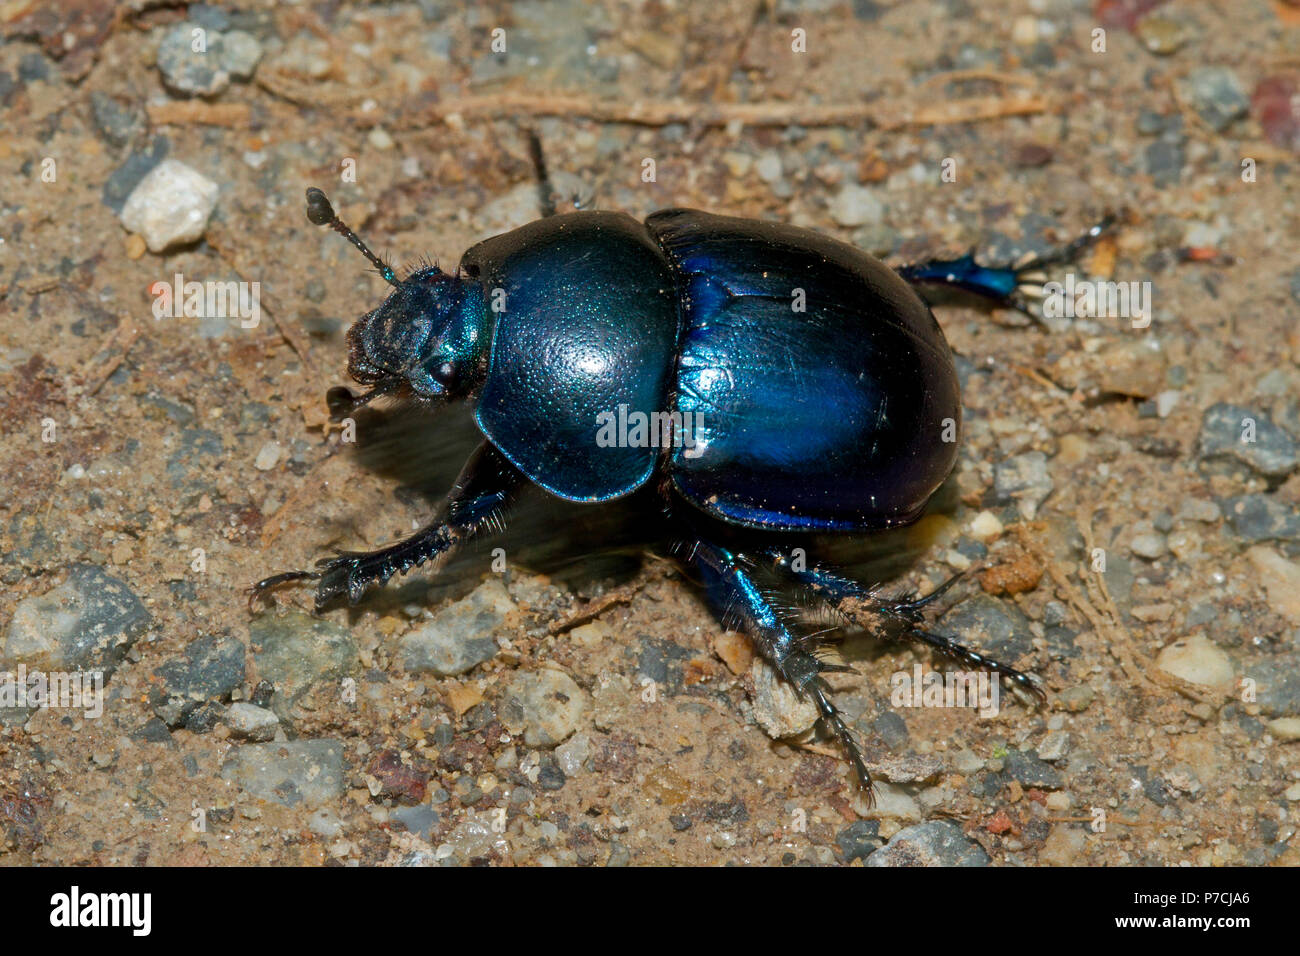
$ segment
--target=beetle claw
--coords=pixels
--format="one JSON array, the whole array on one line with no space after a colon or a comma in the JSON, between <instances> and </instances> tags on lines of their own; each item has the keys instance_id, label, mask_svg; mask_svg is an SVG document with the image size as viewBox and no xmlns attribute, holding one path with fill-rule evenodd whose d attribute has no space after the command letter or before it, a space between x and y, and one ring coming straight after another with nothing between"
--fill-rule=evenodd
<instances>
[{"instance_id":1,"label":"beetle claw","mask_svg":"<svg viewBox=\"0 0 1300 956\"><path fill-rule=\"evenodd\" d=\"M268 597L270 592L285 584L301 580L313 580L319 578L320 574L316 572L298 570L278 574L262 579L247 589L250 613L254 610L257 601Z\"/></svg>"}]
</instances>

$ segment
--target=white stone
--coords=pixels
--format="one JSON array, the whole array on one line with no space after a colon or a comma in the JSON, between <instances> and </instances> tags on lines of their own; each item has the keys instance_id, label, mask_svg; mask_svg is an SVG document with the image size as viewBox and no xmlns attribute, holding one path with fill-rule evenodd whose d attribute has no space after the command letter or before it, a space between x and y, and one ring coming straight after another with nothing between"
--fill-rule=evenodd
<instances>
[{"instance_id":1,"label":"white stone","mask_svg":"<svg viewBox=\"0 0 1300 956\"><path fill-rule=\"evenodd\" d=\"M883 205L870 188L851 183L843 187L830 204L830 213L833 220L840 226L853 227L869 224L876 224L882 221L884 212Z\"/></svg>"},{"instance_id":2,"label":"white stone","mask_svg":"<svg viewBox=\"0 0 1300 956\"><path fill-rule=\"evenodd\" d=\"M279 462L281 448L277 442L269 440L260 447L254 461L254 467L262 471L269 471Z\"/></svg>"},{"instance_id":3,"label":"white stone","mask_svg":"<svg viewBox=\"0 0 1300 956\"><path fill-rule=\"evenodd\" d=\"M219 191L218 185L180 161L168 159L158 164L138 184L127 199L120 216L122 224L129 230L142 236L151 252L160 253L174 246L194 242L203 236L209 218L215 207Z\"/></svg>"},{"instance_id":4,"label":"white stone","mask_svg":"<svg viewBox=\"0 0 1300 956\"><path fill-rule=\"evenodd\" d=\"M1264 586L1270 607L1277 613L1294 623L1300 623L1300 566L1288 560L1272 549L1258 544L1247 551L1247 556L1256 569L1260 583Z\"/></svg>"},{"instance_id":5,"label":"white stone","mask_svg":"<svg viewBox=\"0 0 1300 956\"><path fill-rule=\"evenodd\" d=\"M811 699L800 696L793 686L781 679L765 661L756 657L751 664L751 676L754 687L753 707L755 719L766 734L775 739L796 737L810 730L818 720L820 714Z\"/></svg>"},{"instance_id":6,"label":"white stone","mask_svg":"<svg viewBox=\"0 0 1300 956\"><path fill-rule=\"evenodd\" d=\"M233 736L257 742L264 742L272 740L279 725L278 718L273 712L246 702L235 702L228 709L225 716L225 721Z\"/></svg>"},{"instance_id":7,"label":"white stone","mask_svg":"<svg viewBox=\"0 0 1300 956\"><path fill-rule=\"evenodd\" d=\"M1212 642L1202 635L1195 635L1162 648L1156 660L1156 665L1163 671L1198 685L1227 690L1234 684L1234 673L1232 663L1228 656Z\"/></svg>"},{"instance_id":8,"label":"white stone","mask_svg":"<svg viewBox=\"0 0 1300 956\"><path fill-rule=\"evenodd\" d=\"M995 539L1001 535L1004 529L1000 519L990 511L985 510L976 515L969 525L969 531L972 537L981 542L985 542Z\"/></svg>"}]
</instances>

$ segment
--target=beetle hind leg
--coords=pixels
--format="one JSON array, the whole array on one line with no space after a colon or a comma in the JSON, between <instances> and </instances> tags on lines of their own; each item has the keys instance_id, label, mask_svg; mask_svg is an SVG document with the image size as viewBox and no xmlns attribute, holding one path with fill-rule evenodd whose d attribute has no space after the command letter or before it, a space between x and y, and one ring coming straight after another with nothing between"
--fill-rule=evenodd
<instances>
[{"instance_id":1,"label":"beetle hind leg","mask_svg":"<svg viewBox=\"0 0 1300 956\"><path fill-rule=\"evenodd\" d=\"M1033 695L1040 703L1046 701L1046 693L1031 675L981 654L950 637L928 630L924 625L924 613L927 607L952 586L961 575L954 575L924 597L907 596L891 599L881 595L878 588L865 585L845 576L823 568L795 570L786 555L772 550L766 554L775 567L804 587L809 597L827 609L840 621L884 639L905 640L931 647L947 657L976 669L984 669L997 674Z\"/></svg>"},{"instance_id":2,"label":"beetle hind leg","mask_svg":"<svg viewBox=\"0 0 1300 956\"><path fill-rule=\"evenodd\" d=\"M776 595L764 591L755 579L755 566L748 558L702 540L698 540L686 550L683 561L701 575L708 595L726 626L742 630L750 636L756 650L782 678L815 704L824 724L838 739L869 801L873 799L871 780L861 746L831 698L831 689L822 674L853 669L823 661L816 654L818 639L799 636L789 628Z\"/></svg>"},{"instance_id":3,"label":"beetle hind leg","mask_svg":"<svg viewBox=\"0 0 1300 956\"><path fill-rule=\"evenodd\" d=\"M526 483L524 476L489 443L484 440L465 466L448 496L440 518L410 537L372 552L345 552L319 562L316 571L291 571L266 578L250 588L250 604L279 586L301 580L316 580L315 607L319 611L337 596L346 594L350 604L355 605L372 585L382 585L395 575L427 562L445 560L464 543L474 537L503 530L505 511Z\"/></svg>"},{"instance_id":4,"label":"beetle hind leg","mask_svg":"<svg viewBox=\"0 0 1300 956\"><path fill-rule=\"evenodd\" d=\"M896 270L899 275L921 291L928 288L947 288L974 295L990 301L996 305L1017 310L1038 322L1044 320L1038 302L1044 297L1049 267L1075 261L1116 223L1116 217L1108 215L1081 235L1051 251L1002 266L985 266L976 262L973 252L955 259L933 260L901 267Z\"/></svg>"}]
</instances>

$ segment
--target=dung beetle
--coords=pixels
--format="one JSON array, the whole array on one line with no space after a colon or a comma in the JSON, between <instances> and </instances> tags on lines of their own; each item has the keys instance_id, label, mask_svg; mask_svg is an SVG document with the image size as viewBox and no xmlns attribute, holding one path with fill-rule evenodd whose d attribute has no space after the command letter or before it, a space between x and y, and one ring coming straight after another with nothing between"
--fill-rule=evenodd
<instances>
[{"instance_id":1,"label":"dung beetle","mask_svg":"<svg viewBox=\"0 0 1300 956\"><path fill-rule=\"evenodd\" d=\"M394 289L379 307L359 318L347 333L349 375L370 391L331 390L327 398L336 420L378 396L395 396L433 407L468 399L482 438L433 521L409 538L369 553L343 553L318 563L318 570L281 573L253 585L254 597L291 580L315 579L317 610L344 593L354 605L370 586L429 561L444 559L468 540L501 530L505 513L529 484L571 501L600 504L649 486L681 541L676 555L699 579L724 622L747 632L759 654L818 709L870 795L870 780L861 748L831 699L825 672L850 669L818 656L827 634L801 631L791 607L760 582L760 571L796 589L838 623L883 637L916 641L975 668L987 668L1043 699L1035 679L925 628L922 612L955 578L923 598L892 599L834 570L793 561L777 544L786 533L863 533L913 522L956 463L961 412L959 384L950 348L918 286L949 287L1024 311L1041 267L1073 256L1102 232L1105 222L1055 253L1002 269L980 266L971 255L895 269L851 246L803 228L682 209L659 211L643 221L609 210L553 214L470 247L453 274L425 266L401 279L339 220L322 190L307 189L307 219L334 228L360 250ZM764 541L742 551L709 530L718 524L759 533Z\"/></svg>"}]
</instances>

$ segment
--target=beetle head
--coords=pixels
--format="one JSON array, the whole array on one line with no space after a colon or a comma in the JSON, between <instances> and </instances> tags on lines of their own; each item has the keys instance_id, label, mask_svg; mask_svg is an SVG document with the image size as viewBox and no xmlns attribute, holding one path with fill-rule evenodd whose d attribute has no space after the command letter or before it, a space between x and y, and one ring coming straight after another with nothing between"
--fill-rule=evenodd
<instances>
[{"instance_id":1,"label":"beetle head","mask_svg":"<svg viewBox=\"0 0 1300 956\"><path fill-rule=\"evenodd\" d=\"M348 331L349 374L358 382L391 392L396 387L408 387L419 399L436 400L458 398L470 391L479 377L481 361L478 291L457 276L441 272L436 266L418 270L401 281L381 306L358 319Z\"/></svg>"},{"instance_id":2,"label":"beetle head","mask_svg":"<svg viewBox=\"0 0 1300 956\"><path fill-rule=\"evenodd\" d=\"M394 288L382 305L359 318L347 332L350 377L371 389L358 398L345 388L332 389L326 398L336 419L378 396L401 393L432 404L467 395L483 377L484 313L477 284L465 282L460 276L444 273L435 266L418 269L399 281L390 267L371 252L357 236L338 219L323 192L312 187L307 190L307 215L312 224L329 225L355 245Z\"/></svg>"}]
</instances>

